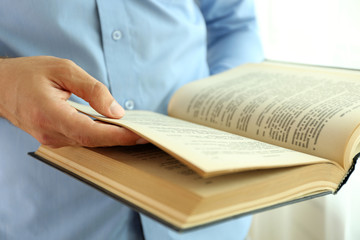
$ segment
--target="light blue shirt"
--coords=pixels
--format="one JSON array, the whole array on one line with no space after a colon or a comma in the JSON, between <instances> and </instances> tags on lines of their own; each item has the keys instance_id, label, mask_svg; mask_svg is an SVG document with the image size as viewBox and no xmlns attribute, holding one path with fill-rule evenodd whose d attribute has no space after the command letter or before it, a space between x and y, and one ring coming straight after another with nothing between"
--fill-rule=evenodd
<instances>
[{"instance_id":1,"label":"light blue shirt","mask_svg":"<svg viewBox=\"0 0 360 240\"><path fill-rule=\"evenodd\" d=\"M93 76L107 85L118 102L127 109L145 109L166 113L167 103L174 91L186 83L224 70L246 62L261 61L263 57L257 32L252 0L246 0L96 0L0 0L0 55L12 57L21 56L48 55L71 59ZM189 239L242 239L246 236L250 223L250 217L234 219L218 224L182 234L173 231L157 222L135 212L127 207L84 184L26 155L27 152L36 150L39 144L30 136L10 124L5 119L0 119L0 239L143 239Z\"/></svg>"}]
</instances>

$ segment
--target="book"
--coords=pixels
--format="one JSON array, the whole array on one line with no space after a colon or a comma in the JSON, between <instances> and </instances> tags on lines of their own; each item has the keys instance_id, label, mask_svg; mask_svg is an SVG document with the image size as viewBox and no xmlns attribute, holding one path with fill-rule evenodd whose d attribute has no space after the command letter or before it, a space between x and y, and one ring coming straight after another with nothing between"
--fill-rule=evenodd
<instances>
[{"instance_id":1,"label":"book","mask_svg":"<svg viewBox=\"0 0 360 240\"><path fill-rule=\"evenodd\" d=\"M81 112L102 121L128 128L148 140L151 144L127 147L88 148L71 146L55 149L42 145L33 155L39 159L87 183L177 230L187 230L233 217L244 215L331 193L336 194L348 179L355 166L360 147L360 72L352 70L264 62L256 64L246 64L220 74L189 83L175 92L168 105L169 116L153 112L136 110L128 111L122 119L111 119L98 114L91 107L72 102L68 102Z\"/></svg>"}]
</instances>

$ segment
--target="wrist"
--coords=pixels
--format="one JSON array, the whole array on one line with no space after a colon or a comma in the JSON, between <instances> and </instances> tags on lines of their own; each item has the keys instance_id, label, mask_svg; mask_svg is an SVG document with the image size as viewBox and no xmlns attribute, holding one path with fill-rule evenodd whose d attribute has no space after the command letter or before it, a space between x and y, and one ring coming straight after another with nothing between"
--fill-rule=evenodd
<instances>
[{"instance_id":1,"label":"wrist","mask_svg":"<svg viewBox=\"0 0 360 240\"><path fill-rule=\"evenodd\" d=\"M10 58L5 56L0 56L0 64L5 61L7 61L5 60Z\"/></svg>"},{"instance_id":2,"label":"wrist","mask_svg":"<svg viewBox=\"0 0 360 240\"><path fill-rule=\"evenodd\" d=\"M0 83L1 81L1 65L3 62L4 61L9 58L5 56L0 56ZM4 115L3 117L1 106L0 107L0 118L4 118Z\"/></svg>"}]
</instances>

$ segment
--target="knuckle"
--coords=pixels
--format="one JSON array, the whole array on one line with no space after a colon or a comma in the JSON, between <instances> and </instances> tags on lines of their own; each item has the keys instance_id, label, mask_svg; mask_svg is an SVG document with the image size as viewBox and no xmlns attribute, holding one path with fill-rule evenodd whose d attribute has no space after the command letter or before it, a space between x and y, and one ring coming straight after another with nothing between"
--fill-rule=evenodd
<instances>
[{"instance_id":1,"label":"knuckle","mask_svg":"<svg viewBox=\"0 0 360 240\"><path fill-rule=\"evenodd\" d=\"M55 137L53 135L52 124L50 120L46 114L43 111L39 110L35 110L32 112L31 121L31 126L30 126L36 133L34 137L38 140L41 144L49 146L58 146L58 144L59 140Z\"/></svg>"},{"instance_id":2,"label":"knuckle","mask_svg":"<svg viewBox=\"0 0 360 240\"><path fill-rule=\"evenodd\" d=\"M106 87L101 82L97 81L96 80L93 84L91 92L92 96L97 96L97 97L102 95Z\"/></svg>"},{"instance_id":3,"label":"knuckle","mask_svg":"<svg viewBox=\"0 0 360 240\"><path fill-rule=\"evenodd\" d=\"M44 111L38 110L34 110L32 114L32 123L35 128L38 129L44 130L48 128L49 124L49 120L43 112Z\"/></svg>"},{"instance_id":4,"label":"knuckle","mask_svg":"<svg viewBox=\"0 0 360 240\"><path fill-rule=\"evenodd\" d=\"M75 140L76 140L77 143L82 146L91 147L95 147L94 141L88 136L78 135Z\"/></svg>"},{"instance_id":5,"label":"knuckle","mask_svg":"<svg viewBox=\"0 0 360 240\"><path fill-rule=\"evenodd\" d=\"M56 70L55 70L57 75L67 79L72 79L76 65L72 60L66 59L57 59L56 62Z\"/></svg>"},{"instance_id":6,"label":"knuckle","mask_svg":"<svg viewBox=\"0 0 360 240\"><path fill-rule=\"evenodd\" d=\"M122 146L131 145L135 145L139 137L135 134L124 128L118 128L120 129L116 129L120 132L116 134L114 132L113 137L114 140L115 138L118 144L119 145L124 145Z\"/></svg>"},{"instance_id":7,"label":"knuckle","mask_svg":"<svg viewBox=\"0 0 360 240\"><path fill-rule=\"evenodd\" d=\"M74 66L75 64L72 60L63 58L57 60L61 62L60 63L63 67L67 67L70 68Z\"/></svg>"},{"instance_id":8,"label":"knuckle","mask_svg":"<svg viewBox=\"0 0 360 240\"><path fill-rule=\"evenodd\" d=\"M36 137L35 137L41 144L51 146L56 145L53 138L47 134L45 133L38 133Z\"/></svg>"}]
</instances>

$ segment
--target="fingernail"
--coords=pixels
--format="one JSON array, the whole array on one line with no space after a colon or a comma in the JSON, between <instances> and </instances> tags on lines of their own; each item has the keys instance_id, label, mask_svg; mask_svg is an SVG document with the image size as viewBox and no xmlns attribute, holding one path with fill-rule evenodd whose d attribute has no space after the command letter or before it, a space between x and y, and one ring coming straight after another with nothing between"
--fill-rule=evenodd
<instances>
[{"instance_id":1,"label":"fingernail","mask_svg":"<svg viewBox=\"0 0 360 240\"><path fill-rule=\"evenodd\" d=\"M112 115L114 116L112 117L117 117L122 118L120 117L124 116L125 112L123 108L118 104L116 100L114 100L110 106L110 110Z\"/></svg>"},{"instance_id":2,"label":"fingernail","mask_svg":"<svg viewBox=\"0 0 360 240\"><path fill-rule=\"evenodd\" d=\"M143 138L139 138L136 142L136 144L146 144L150 142L148 141L147 140Z\"/></svg>"}]
</instances>

